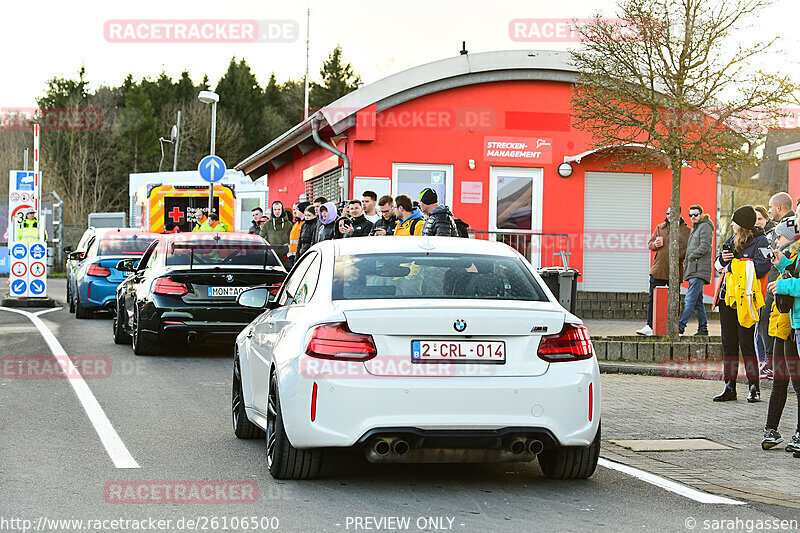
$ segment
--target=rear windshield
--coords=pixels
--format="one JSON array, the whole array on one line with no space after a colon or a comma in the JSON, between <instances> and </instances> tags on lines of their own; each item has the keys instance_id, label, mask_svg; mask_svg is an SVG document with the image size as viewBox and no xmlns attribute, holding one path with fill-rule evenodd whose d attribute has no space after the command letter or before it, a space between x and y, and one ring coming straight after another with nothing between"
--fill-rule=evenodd
<instances>
[{"instance_id":1,"label":"rear windshield","mask_svg":"<svg viewBox=\"0 0 800 533\"><path fill-rule=\"evenodd\" d=\"M373 254L340 256L335 259L333 286L333 300L377 299L390 297L404 299L425 298L546 301L546 297L533 276L520 259L496 256L447 254Z\"/></svg>"},{"instance_id":2,"label":"rear windshield","mask_svg":"<svg viewBox=\"0 0 800 533\"><path fill-rule=\"evenodd\" d=\"M262 267L269 266L281 266L279 259L266 243L250 242L231 242L215 244L205 242L201 243L171 243L166 259L166 266L189 266L196 267L209 266Z\"/></svg>"},{"instance_id":3,"label":"rear windshield","mask_svg":"<svg viewBox=\"0 0 800 533\"><path fill-rule=\"evenodd\" d=\"M105 238L99 241L98 252L98 256L115 255L142 255L153 240L150 236L143 236L141 237L128 237L124 238L116 237Z\"/></svg>"}]
</instances>

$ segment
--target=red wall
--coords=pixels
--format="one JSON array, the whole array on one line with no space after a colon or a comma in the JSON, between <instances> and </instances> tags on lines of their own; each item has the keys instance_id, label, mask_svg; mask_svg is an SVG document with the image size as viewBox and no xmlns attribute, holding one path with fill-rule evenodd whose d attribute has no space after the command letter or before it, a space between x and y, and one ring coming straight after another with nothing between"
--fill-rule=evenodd
<instances>
[{"instance_id":1,"label":"red wall","mask_svg":"<svg viewBox=\"0 0 800 533\"><path fill-rule=\"evenodd\" d=\"M557 176L557 167L567 155L576 155L593 148L590 136L571 127L569 100L573 85L567 83L542 81L509 81L487 83L451 89L415 99L380 113L374 119L374 106L359 113L359 124L348 131L347 152L351 158L351 176L392 177L392 162L415 163L452 164L454 168L453 198L449 203L455 215L469 223L474 230L488 230L489 166L542 166L544 175L543 194L542 231L550 233L568 233L573 235L571 265L582 270L582 244L584 200L584 175L586 171L644 172L652 174L652 226L663 221L671 190L671 171L655 162L649 166L628 166L612 169L606 156L592 155L573 165L574 173L567 179ZM485 136L552 138L552 162L544 164L489 163L482 160ZM270 173L268 180L271 200L280 199L290 205L304 189L302 170L330 156L327 151L317 149ZM689 205L700 203L714 220L716 205L716 174L692 168L682 168L681 206L686 219ZM483 183L484 204L461 204L461 181L478 181ZM609 216L618 216L624 230L624 198L619 206L611 206ZM475 160L475 169L469 169L469 159ZM277 192L282 187L289 187L286 193ZM800 166L797 181L800 186Z\"/></svg>"}]
</instances>

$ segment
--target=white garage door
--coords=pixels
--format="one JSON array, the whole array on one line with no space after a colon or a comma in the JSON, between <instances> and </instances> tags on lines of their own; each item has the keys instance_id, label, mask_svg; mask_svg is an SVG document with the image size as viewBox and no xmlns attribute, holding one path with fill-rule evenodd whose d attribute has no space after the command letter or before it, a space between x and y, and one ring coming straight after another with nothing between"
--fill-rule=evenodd
<instances>
[{"instance_id":1,"label":"white garage door","mask_svg":"<svg viewBox=\"0 0 800 533\"><path fill-rule=\"evenodd\" d=\"M622 292L647 292L649 285L650 253L646 246L651 232L651 188L652 176L648 174L605 172L587 172L585 176L584 255L582 278L582 290L589 291Z\"/></svg>"}]
</instances>

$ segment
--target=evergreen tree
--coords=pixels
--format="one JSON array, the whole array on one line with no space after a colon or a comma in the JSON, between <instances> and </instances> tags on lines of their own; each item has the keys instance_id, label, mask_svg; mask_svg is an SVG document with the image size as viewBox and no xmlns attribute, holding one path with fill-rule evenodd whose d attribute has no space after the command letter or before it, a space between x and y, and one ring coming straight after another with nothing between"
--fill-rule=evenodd
<instances>
[{"instance_id":1,"label":"evergreen tree","mask_svg":"<svg viewBox=\"0 0 800 533\"><path fill-rule=\"evenodd\" d=\"M361 81L360 76L356 75L351 64L345 61L341 47L337 45L324 62L320 71L322 85L314 84L310 93L310 105L314 108L321 108L356 89Z\"/></svg>"},{"instance_id":2,"label":"evergreen tree","mask_svg":"<svg viewBox=\"0 0 800 533\"><path fill-rule=\"evenodd\" d=\"M232 57L227 71L220 80L215 91L220 97L220 106L231 119L241 125L244 135L243 153L236 154L237 161L254 152L263 145L263 111L266 105L263 91L247 62L243 59L238 62Z\"/></svg>"}]
</instances>

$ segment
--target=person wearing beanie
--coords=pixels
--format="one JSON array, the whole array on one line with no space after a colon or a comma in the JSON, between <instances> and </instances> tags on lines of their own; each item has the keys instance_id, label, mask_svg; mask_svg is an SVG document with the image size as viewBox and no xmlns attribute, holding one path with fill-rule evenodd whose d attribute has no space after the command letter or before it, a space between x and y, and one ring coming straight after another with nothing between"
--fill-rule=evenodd
<instances>
[{"instance_id":1,"label":"person wearing beanie","mask_svg":"<svg viewBox=\"0 0 800 533\"><path fill-rule=\"evenodd\" d=\"M419 209L424 213L426 217L422 232L422 236L458 236L458 232L456 226L454 217L447 206L438 203L438 193L432 188L429 187L422 190L419 195Z\"/></svg>"},{"instance_id":2,"label":"person wearing beanie","mask_svg":"<svg viewBox=\"0 0 800 533\"><path fill-rule=\"evenodd\" d=\"M788 308L777 303L772 306L769 315L769 333L774 342L771 361L773 384L770 396L763 438L761 445L764 450L772 449L783 441L778 429L779 422L787 401L788 385L791 380L800 408L800 360L797 343L800 333L796 328L800 326L800 298L794 298ZM792 217L783 217L781 223L787 220L786 228L794 228L791 235L783 233L778 240L786 240L785 244L774 252L772 262L779 276L768 284L768 295L785 294L792 294L800 283L796 277L800 272L798 257L800 250L796 224ZM794 452L794 457L800 457L800 411L798 409L796 431L784 448L788 452ZM778 283L782 285L779 293Z\"/></svg>"},{"instance_id":3,"label":"person wearing beanie","mask_svg":"<svg viewBox=\"0 0 800 533\"><path fill-rule=\"evenodd\" d=\"M648 248L655 253L649 275L649 296L647 310L647 324L635 333L640 335L653 336L653 297L655 288L661 286L667 286L669 282L669 236L670 230L669 217L670 211L668 207L665 220L656 227L648 243ZM683 278L683 264L686 253L690 230L682 216L679 223L679 258L680 278Z\"/></svg>"},{"instance_id":4,"label":"person wearing beanie","mask_svg":"<svg viewBox=\"0 0 800 533\"><path fill-rule=\"evenodd\" d=\"M749 393L747 401L751 403L760 401L759 371L754 342L754 329L758 319L758 311L764 304L761 281L769 273L771 262L758 249L770 247L762 229L756 225L757 214L754 208L748 205L739 208L733 213L732 220L733 235L725 241L715 262L716 271L724 274L717 297L719 309L723 351L723 379L725 383L722 393L712 399L718 403L737 399L736 388L740 351L748 379Z\"/></svg>"}]
</instances>

